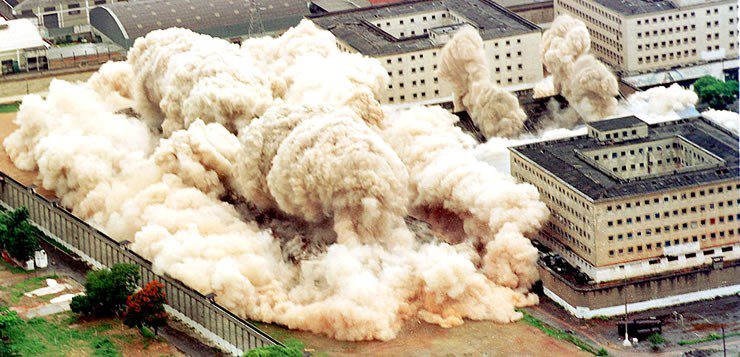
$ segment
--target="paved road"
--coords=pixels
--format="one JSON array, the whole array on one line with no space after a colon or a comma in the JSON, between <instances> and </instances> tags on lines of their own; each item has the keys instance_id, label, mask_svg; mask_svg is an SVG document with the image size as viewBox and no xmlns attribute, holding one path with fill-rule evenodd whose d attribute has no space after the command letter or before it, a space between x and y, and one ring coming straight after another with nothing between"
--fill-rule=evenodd
<instances>
[{"instance_id":1,"label":"paved road","mask_svg":"<svg viewBox=\"0 0 740 357\"><path fill-rule=\"evenodd\" d=\"M527 309L532 315L553 326L566 331L571 331L578 337L595 346L604 347L612 356L640 356L650 352L649 343L643 342L640 349L622 346L620 339L615 335L614 326L616 320L601 322L593 320L583 320L575 318L546 297L541 297L541 304ZM709 323L723 322L731 326L736 326L735 315L740 305L740 299L736 295L719 299L699 302L673 307L662 308L631 314L629 318L646 318L650 316L662 316L669 315L674 311L678 311L688 318L695 316ZM672 345L657 354L667 356L680 356L687 352L699 350L710 351L722 351L722 340L717 340L689 346ZM729 356L740 356L740 336L734 336L725 340ZM687 322L685 328L678 328L676 323L664 329L664 335L677 336L685 336L691 328L692 324ZM704 337L715 330L709 330L689 333L694 334L691 338ZM675 340L685 339L689 338L676 338ZM732 321L723 321L727 319Z\"/></svg>"}]
</instances>

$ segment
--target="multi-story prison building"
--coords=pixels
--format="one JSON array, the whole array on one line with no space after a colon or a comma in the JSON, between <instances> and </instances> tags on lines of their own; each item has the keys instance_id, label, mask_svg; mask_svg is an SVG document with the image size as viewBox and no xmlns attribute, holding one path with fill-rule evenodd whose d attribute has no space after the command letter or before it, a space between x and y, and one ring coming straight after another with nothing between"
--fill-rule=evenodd
<instances>
[{"instance_id":1,"label":"multi-story prison building","mask_svg":"<svg viewBox=\"0 0 740 357\"><path fill-rule=\"evenodd\" d=\"M555 15L568 14L584 21L590 33L592 42L592 52L601 59L615 68L629 74L647 72L723 59L736 59L738 55L738 2L734 0L554 0Z\"/></svg>"},{"instance_id":2,"label":"multi-story prison building","mask_svg":"<svg viewBox=\"0 0 740 357\"><path fill-rule=\"evenodd\" d=\"M353 9L314 16L310 19L320 27L333 33L337 39L338 45L344 51L358 53L378 59L385 68L391 79L387 89L380 99L382 104L438 103L451 101L452 93L451 85L439 79L436 73L441 49L461 26L472 26L478 30L484 41L486 55L490 65L492 80L499 85L513 91L530 89L544 77L539 52L542 31L539 27L490 0L440 0L422 1L418 0L367 8Z\"/></svg>"},{"instance_id":3,"label":"multi-story prison building","mask_svg":"<svg viewBox=\"0 0 740 357\"><path fill-rule=\"evenodd\" d=\"M550 218L536 239L559 254L596 282L601 282L651 275L740 258L740 185L737 135L703 118L695 118L649 125L633 116L588 123L588 135L511 147L511 174L519 180L535 185L551 212Z\"/></svg>"}]
</instances>

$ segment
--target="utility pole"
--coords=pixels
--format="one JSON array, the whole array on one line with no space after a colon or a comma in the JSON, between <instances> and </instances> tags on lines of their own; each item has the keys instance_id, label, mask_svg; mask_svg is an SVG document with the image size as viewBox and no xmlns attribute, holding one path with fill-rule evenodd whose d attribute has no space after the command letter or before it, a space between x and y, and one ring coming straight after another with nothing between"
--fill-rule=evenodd
<instances>
[{"instance_id":1,"label":"utility pole","mask_svg":"<svg viewBox=\"0 0 740 357\"><path fill-rule=\"evenodd\" d=\"M623 284L624 306L625 315L624 316L625 338L623 342L623 346L627 347L631 346L628 335L628 319L627 296L627 286L626 271L626 267L624 267Z\"/></svg>"},{"instance_id":2,"label":"utility pole","mask_svg":"<svg viewBox=\"0 0 740 357\"><path fill-rule=\"evenodd\" d=\"M726 343L725 338L725 330L724 326L721 327L722 335L723 352L723 356L726 357L727 357Z\"/></svg>"},{"instance_id":3,"label":"utility pole","mask_svg":"<svg viewBox=\"0 0 740 357\"><path fill-rule=\"evenodd\" d=\"M248 37L252 37L263 34L265 30L259 12L259 7L256 0L247 0L247 10L249 14L249 18Z\"/></svg>"}]
</instances>

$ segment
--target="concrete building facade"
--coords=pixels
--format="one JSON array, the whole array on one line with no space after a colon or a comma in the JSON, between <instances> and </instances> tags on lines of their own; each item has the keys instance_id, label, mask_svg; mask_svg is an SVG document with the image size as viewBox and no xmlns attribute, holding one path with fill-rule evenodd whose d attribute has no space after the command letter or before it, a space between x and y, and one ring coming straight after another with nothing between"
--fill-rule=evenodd
<instances>
[{"instance_id":1,"label":"concrete building facade","mask_svg":"<svg viewBox=\"0 0 740 357\"><path fill-rule=\"evenodd\" d=\"M451 101L452 89L448 83L440 81L436 73L441 49L461 26L472 26L480 32L491 69L492 81L512 91L528 90L543 78L542 64L539 59L539 49L542 31L539 27L492 1L486 0L435 0L431 1L412 1L369 8L347 10L310 17L318 26L331 32L336 36L340 50L358 53L378 59L387 71L391 79L387 89L380 99L382 104L439 103Z\"/></svg>"},{"instance_id":2,"label":"concrete building facade","mask_svg":"<svg viewBox=\"0 0 740 357\"><path fill-rule=\"evenodd\" d=\"M593 53L616 69L628 74L644 73L657 70L697 64L724 59L738 58L738 1L732 0L554 0L555 16L567 14L584 21L591 35Z\"/></svg>"},{"instance_id":3,"label":"concrete building facade","mask_svg":"<svg viewBox=\"0 0 740 357\"><path fill-rule=\"evenodd\" d=\"M737 135L702 118L689 119L649 125L634 117L626 117L590 123L586 135L511 148L511 173L515 178L535 185L551 212L551 217L536 239L560 255L597 283L664 273L724 261L740 259L740 235L738 221L740 217L740 180L738 176L738 139Z\"/></svg>"}]
</instances>

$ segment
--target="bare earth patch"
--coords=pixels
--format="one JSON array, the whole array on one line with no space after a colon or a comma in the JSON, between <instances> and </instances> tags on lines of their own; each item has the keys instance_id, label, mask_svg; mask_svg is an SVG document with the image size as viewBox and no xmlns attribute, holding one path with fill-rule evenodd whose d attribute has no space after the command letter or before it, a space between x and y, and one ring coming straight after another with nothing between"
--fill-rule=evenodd
<instances>
[{"instance_id":1,"label":"bare earth patch","mask_svg":"<svg viewBox=\"0 0 740 357\"><path fill-rule=\"evenodd\" d=\"M297 339L304 343L306 348L332 356L370 355L387 356L439 356L478 355L501 356L524 355L573 356L590 356L587 352L582 351L572 344L549 337L537 329L522 322L499 324L483 321L466 321L464 325L447 329L421 322L408 323L396 339L388 341L350 342L336 341L330 338L308 332L292 331L280 326L257 324L266 332L281 340L292 338Z\"/></svg>"}]
</instances>

